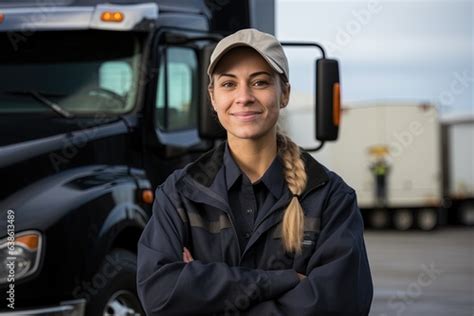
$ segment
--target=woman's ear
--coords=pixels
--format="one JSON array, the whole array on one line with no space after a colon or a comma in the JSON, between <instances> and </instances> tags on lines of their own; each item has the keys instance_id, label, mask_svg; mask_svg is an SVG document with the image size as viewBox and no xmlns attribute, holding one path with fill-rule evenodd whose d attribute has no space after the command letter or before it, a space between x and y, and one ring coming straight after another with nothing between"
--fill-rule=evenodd
<instances>
[{"instance_id":1,"label":"woman's ear","mask_svg":"<svg viewBox=\"0 0 474 316\"><path fill-rule=\"evenodd\" d=\"M209 86L208 89L208 93L212 108L213 108L213 111L216 111L215 106L215 102L213 92L213 87Z\"/></svg>"},{"instance_id":2,"label":"woman's ear","mask_svg":"<svg viewBox=\"0 0 474 316\"><path fill-rule=\"evenodd\" d=\"M289 83L286 82L282 84L282 88L281 101L280 108L284 108L288 105L290 96L290 93L291 87Z\"/></svg>"}]
</instances>

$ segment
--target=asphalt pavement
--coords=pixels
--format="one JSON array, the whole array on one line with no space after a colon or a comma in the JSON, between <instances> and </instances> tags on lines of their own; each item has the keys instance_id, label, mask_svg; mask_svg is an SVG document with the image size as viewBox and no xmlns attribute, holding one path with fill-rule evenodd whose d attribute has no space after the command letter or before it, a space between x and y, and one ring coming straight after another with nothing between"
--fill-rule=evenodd
<instances>
[{"instance_id":1,"label":"asphalt pavement","mask_svg":"<svg viewBox=\"0 0 474 316\"><path fill-rule=\"evenodd\" d=\"M365 236L374 285L374 298L370 316L410 316L414 315L447 316L474 316L474 228L462 227L447 227L432 232L412 231L405 232L366 230Z\"/></svg>"}]
</instances>

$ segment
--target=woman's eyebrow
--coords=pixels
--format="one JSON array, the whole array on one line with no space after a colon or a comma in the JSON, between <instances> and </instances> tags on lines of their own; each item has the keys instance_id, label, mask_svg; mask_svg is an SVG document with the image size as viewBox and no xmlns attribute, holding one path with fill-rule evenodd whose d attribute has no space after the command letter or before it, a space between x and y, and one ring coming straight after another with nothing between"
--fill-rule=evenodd
<instances>
[{"instance_id":1,"label":"woman's eyebrow","mask_svg":"<svg viewBox=\"0 0 474 316\"><path fill-rule=\"evenodd\" d=\"M259 71L251 74L250 77L253 77L261 75L267 75L271 77L272 75L272 74L266 71ZM237 76L233 74L229 73L222 73L218 75L218 78L225 76L235 78L237 78Z\"/></svg>"},{"instance_id":2,"label":"woman's eyebrow","mask_svg":"<svg viewBox=\"0 0 474 316\"><path fill-rule=\"evenodd\" d=\"M271 77L272 75L272 74L266 71L259 71L254 73L253 73L249 76L252 77L253 77L261 75L267 75Z\"/></svg>"},{"instance_id":3,"label":"woman's eyebrow","mask_svg":"<svg viewBox=\"0 0 474 316\"><path fill-rule=\"evenodd\" d=\"M233 77L231 78L236 78L237 76L233 74L227 73L222 73L218 75L218 79L224 76Z\"/></svg>"}]
</instances>

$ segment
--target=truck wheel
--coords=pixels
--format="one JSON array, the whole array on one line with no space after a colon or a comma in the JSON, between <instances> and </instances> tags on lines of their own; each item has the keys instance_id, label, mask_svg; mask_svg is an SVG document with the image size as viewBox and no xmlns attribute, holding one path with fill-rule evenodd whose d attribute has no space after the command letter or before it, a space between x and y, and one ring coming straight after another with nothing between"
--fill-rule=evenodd
<instances>
[{"instance_id":1,"label":"truck wheel","mask_svg":"<svg viewBox=\"0 0 474 316\"><path fill-rule=\"evenodd\" d=\"M459 216L461 223L461 224L470 226L474 224L474 202L472 201L467 201L469 202L465 202L460 206L459 211Z\"/></svg>"},{"instance_id":2,"label":"truck wheel","mask_svg":"<svg viewBox=\"0 0 474 316\"><path fill-rule=\"evenodd\" d=\"M97 288L96 294L90 297L86 310L86 315L90 316L107 315L133 316L140 315L145 315L141 307L136 291L136 266L137 262L136 255L127 250L121 249L115 249L106 256L99 270L94 276L94 278L100 277L103 281L100 288Z\"/></svg>"},{"instance_id":3,"label":"truck wheel","mask_svg":"<svg viewBox=\"0 0 474 316\"><path fill-rule=\"evenodd\" d=\"M414 218L412 210L408 209L399 209L395 211L393 219L393 224L395 228L402 231L406 231L412 227L414 222Z\"/></svg>"},{"instance_id":4,"label":"truck wheel","mask_svg":"<svg viewBox=\"0 0 474 316\"><path fill-rule=\"evenodd\" d=\"M434 229L438 224L438 212L436 209L428 208L424 208L426 209L422 209L417 212L417 226L421 229L425 231L430 231Z\"/></svg>"},{"instance_id":5,"label":"truck wheel","mask_svg":"<svg viewBox=\"0 0 474 316\"><path fill-rule=\"evenodd\" d=\"M389 218L388 211L384 209L375 209L369 212L369 222L372 227L378 229L386 228L387 227L389 222Z\"/></svg>"}]
</instances>

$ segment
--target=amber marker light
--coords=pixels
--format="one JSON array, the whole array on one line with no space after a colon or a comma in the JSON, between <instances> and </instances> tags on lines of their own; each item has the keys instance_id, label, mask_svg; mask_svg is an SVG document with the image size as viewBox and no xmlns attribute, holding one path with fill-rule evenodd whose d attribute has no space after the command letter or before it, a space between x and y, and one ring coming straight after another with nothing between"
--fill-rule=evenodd
<instances>
[{"instance_id":1,"label":"amber marker light","mask_svg":"<svg viewBox=\"0 0 474 316\"><path fill-rule=\"evenodd\" d=\"M154 199L154 194L152 190L146 189L142 191L141 198L143 202L148 204L152 204Z\"/></svg>"},{"instance_id":2,"label":"amber marker light","mask_svg":"<svg viewBox=\"0 0 474 316\"><path fill-rule=\"evenodd\" d=\"M119 11L112 12L110 11L106 11L101 14L101 20L104 22L116 22L118 23L123 21L124 19L125 18L123 13Z\"/></svg>"},{"instance_id":3,"label":"amber marker light","mask_svg":"<svg viewBox=\"0 0 474 316\"><path fill-rule=\"evenodd\" d=\"M38 247L39 240L39 236L36 234L28 234L16 238L15 240L16 242L21 244L26 248L32 251L36 251Z\"/></svg>"}]
</instances>

